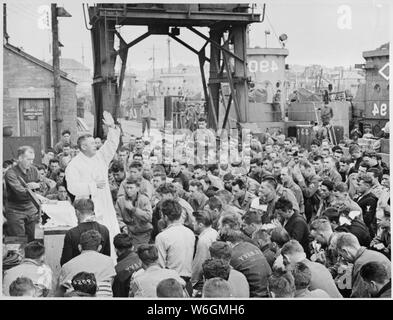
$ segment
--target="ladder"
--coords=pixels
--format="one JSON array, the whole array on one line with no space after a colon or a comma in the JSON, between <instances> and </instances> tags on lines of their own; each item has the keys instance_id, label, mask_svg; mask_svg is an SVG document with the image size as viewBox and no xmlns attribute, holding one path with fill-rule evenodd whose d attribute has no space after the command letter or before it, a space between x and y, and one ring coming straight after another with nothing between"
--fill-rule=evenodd
<instances>
[{"instance_id":1,"label":"ladder","mask_svg":"<svg viewBox=\"0 0 393 320\"><path fill-rule=\"evenodd\" d=\"M329 124L328 128L327 126L328 135L329 139L332 144L336 146L337 144L338 146L338 143L335 133L333 125Z\"/></svg>"}]
</instances>

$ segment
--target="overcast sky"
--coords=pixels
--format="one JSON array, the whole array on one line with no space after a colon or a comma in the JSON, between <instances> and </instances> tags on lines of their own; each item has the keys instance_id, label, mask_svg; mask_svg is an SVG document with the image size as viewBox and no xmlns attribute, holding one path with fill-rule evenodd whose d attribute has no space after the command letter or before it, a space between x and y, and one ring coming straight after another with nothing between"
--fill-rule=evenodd
<instances>
[{"instance_id":1,"label":"overcast sky","mask_svg":"<svg viewBox=\"0 0 393 320\"><path fill-rule=\"evenodd\" d=\"M312 64L319 64L327 66L348 66L363 62L362 51L371 50L389 41L389 15L392 11L389 5L389 0L349 0L345 1L333 0L278 0L266 2L266 17L263 23L252 24L250 35L251 46L265 46L265 30L270 30L271 34L268 38L268 47L280 47L276 37L283 33L288 34L288 40L286 46L289 51L287 63L307 65ZM40 15L38 11L40 6L45 4L50 6L50 2L40 1L13 1L8 3L8 33L10 37L10 43L19 47L23 47L26 52L38 58L46 60L51 59L51 30L42 30L37 26ZM83 46L85 66L92 67L92 55L90 33L85 26L82 5L79 1L58 2L58 6L63 6L73 16L69 18L59 18L60 40L64 46L62 50L62 58L73 58L81 62ZM131 49L127 67L137 69L146 69L151 67L151 61L147 60L152 56L153 43L156 50L156 67L167 67L168 61L166 36L155 36L146 39ZM171 51L173 64L181 63L197 65L197 60L194 54L176 43L172 42ZM348 5L351 11L351 29L343 29L339 27L341 13L337 13L342 5ZM120 32L126 41L130 41L144 32L145 27L122 27ZM202 46L203 42L187 30L182 30L180 37L197 48ZM90 28L88 16L86 12L87 24ZM259 11L263 6L259 5Z\"/></svg>"}]
</instances>

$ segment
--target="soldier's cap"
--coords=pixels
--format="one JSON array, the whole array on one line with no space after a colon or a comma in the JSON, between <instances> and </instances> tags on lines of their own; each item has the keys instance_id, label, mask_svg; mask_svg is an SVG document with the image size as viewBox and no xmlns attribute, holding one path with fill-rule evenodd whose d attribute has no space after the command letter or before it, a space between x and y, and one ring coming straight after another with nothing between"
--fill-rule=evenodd
<instances>
[{"instance_id":1,"label":"soldier's cap","mask_svg":"<svg viewBox=\"0 0 393 320\"><path fill-rule=\"evenodd\" d=\"M230 181L235 179L234 175L232 173L228 173L224 175L223 178L224 181Z\"/></svg>"}]
</instances>

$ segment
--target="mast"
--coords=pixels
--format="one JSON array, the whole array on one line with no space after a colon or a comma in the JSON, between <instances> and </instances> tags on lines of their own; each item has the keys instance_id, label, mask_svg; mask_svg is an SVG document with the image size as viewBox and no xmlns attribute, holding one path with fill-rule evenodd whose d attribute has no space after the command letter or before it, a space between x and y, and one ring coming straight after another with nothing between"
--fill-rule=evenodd
<instances>
[{"instance_id":1,"label":"mast","mask_svg":"<svg viewBox=\"0 0 393 320\"><path fill-rule=\"evenodd\" d=\"M168 37L167 41L168 45L168 73L171 73L171 54L170 45L171 39Z\"/></svg>"},{"instance_id":2,"label":"mast","mask_svg":"<svg viewBox=\"0 0 393 320\"><path fill-rule=\"evenodd\" d=\"M155 46L153 43L153 54L152 58L153 68L153 79L152 83L153 87L153 95L156 96L156 85L155 80L156 82L155 75Z\"/></svg>"},{"instance_id":3,"label":"mast","mask_svg":"<svg viewBox=\"0 0 393 320\"><path fill-rule=\"evenodd\" d=\"M155 46L153 43L153 54L152 58L153 68L153 81L155 81Z\"/></svg>"},{"instance_id":4,"label":"mast","mask_svg":"<svg viewBox=\"0 0 393 320\"><path fill-rule=\"evenodd\" d=\"M7 29L7 12L6 3L3 3L3 37L5 40L8 45L9 34L8 36Z\"/></svg>"}]
</instances>

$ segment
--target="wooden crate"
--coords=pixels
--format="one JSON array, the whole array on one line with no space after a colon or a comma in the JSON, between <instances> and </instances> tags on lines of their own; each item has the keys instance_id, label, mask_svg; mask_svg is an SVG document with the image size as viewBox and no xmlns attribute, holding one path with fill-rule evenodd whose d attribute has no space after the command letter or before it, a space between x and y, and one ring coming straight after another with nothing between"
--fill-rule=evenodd
<instances>
[{"instance_id":1,"label":"wooden crate","mask_svg":"<svg viewBox=\"0 0 393 320\"><path fill-rule=\"evenodd\" d=\"M63 228L49 228L44 230L44 239L46 263L52 270L54 279L58 279L60 272L61 267L60 264L60 260L64 243L64 239L65 235L69 228Z\"/></svg>"}]
</instances>

